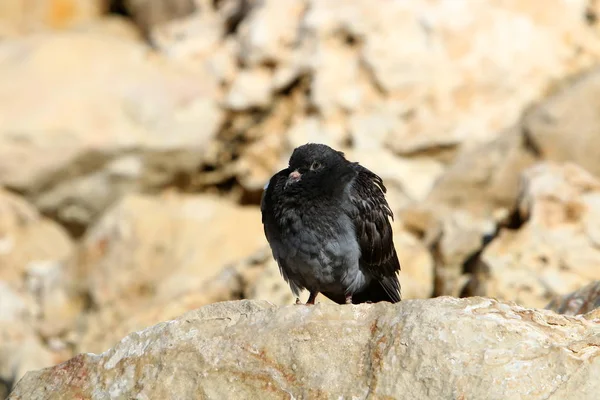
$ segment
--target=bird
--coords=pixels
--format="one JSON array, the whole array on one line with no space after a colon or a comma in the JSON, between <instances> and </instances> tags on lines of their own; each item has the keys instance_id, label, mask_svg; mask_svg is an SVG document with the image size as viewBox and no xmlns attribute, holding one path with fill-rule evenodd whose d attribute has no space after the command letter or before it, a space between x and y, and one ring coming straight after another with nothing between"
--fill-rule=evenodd
<instances>
[{"instance_id":1,"label":"bird","mask_svg":"<svg viewBox=\"0 0 600 400\"><path fill-rule=\"evenodd\" d=\"M401 299L401 290L398 276L401 266L394 246L392 229L393 213L385 197L386 190L382 178L356 162L347 161L344 153L324 144L308 143L294 149L289 160L288 167L274 174L264 188L261 199L261 210L264 232L283 279L288 283L292 292L296 297L296 304L302 304L299 299L300 292L306 289L310 293L306 305L314 305L319 292L338 304L373 303L383 301L397 304Z\"/></svg>"}]
</instances>

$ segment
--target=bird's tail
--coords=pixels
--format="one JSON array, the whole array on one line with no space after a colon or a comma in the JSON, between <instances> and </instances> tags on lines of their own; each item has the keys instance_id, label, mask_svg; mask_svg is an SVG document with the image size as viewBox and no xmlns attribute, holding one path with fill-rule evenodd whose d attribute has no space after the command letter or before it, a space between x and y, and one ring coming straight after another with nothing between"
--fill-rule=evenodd
<instances>
[{"instance_id":1,"label":"bird's tail","mask_svg":"<svg viewBox=\"0 0 600 400\"><path fill-rule=\"evenodd\" d=\"M352 303L355 304L370 302L374 303L376 302L385 301L393 303L397 303L401 300L400 287L397 277L385 277L380 280L372 280L368 286L360 292L355 293L352 297Z\"/></svg>"}]
</instances>

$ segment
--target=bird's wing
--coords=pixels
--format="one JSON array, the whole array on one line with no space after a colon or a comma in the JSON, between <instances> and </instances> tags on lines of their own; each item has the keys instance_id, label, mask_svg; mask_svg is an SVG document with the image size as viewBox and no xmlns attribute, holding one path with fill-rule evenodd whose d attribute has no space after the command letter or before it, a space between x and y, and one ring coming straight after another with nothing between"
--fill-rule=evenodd
<instances>
[{"instance_id":1,"label":"bird's wing","mask_svg":"<svg viewBox=\"0 0 600 400\"><path fill-rule=\"evenodd\" d=\"M273 256L277 263L281 274L284 279L290 286L294 295L298 296L302 289L297 284L290 280L287 273L286 258L284 247L280 239L281 235L276 219L273 198L273 193L282 189L289 171L284 169L273 176L266 186L261 199L261 205L262 221L265 235L270 246Z\"/></svg>"},{"instance_id":2,"label":"bird's wing","mask_svg":"<svg viewBox=\"0 0 600 400\"><path fill-rule=\"evenodd\" d=\"M392 229L389 218L393 218L393 214L385 198L386 189L381 178L367 169L356 163L352 165L357 174L351 184L349 192L351 207L350 215L353 221L361 252L360 265L375 277L377 277L389 296L396 301L400 301L400 287L396 273L400 270L400 265L393 242Z\"/></svg>"}]
</instances>

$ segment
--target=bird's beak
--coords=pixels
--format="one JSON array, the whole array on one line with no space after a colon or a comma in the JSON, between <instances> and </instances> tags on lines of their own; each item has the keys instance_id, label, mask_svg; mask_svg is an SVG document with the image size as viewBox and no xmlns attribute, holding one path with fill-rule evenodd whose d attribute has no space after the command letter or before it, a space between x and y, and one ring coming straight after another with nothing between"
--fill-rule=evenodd
<instances>
[{"instance_id":1,"label":"bird's beak","mask_svg":"<svg viewBox=\"0 0 600 400\"><path fill-rule=\"evenodd\" d=\"M294 170L294 171L290 173L287 180L285 185L286 187L291 184L299 181L300 180L302 175L301 174L298 170Z\"/></svg>"}]
</instances>

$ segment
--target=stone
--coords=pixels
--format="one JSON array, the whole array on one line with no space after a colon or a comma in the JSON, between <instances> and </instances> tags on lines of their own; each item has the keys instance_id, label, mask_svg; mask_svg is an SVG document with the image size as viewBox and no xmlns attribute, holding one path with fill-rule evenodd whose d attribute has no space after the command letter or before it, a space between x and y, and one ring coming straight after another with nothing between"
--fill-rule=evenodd
<instances>
[{"instance_id":1,"label":"stone","mask_svg":"<svg viewBox=\"0 0 600 400\"><path fill-rule=\"evenodd\" d=\"M460 299L441 297L436 299L404 301L397 304L384 303L342 306L326 304L279 307L260 301L238 301L213 304L127 336L110 350L101 354L81 354L65 363L44 370L29 372L16 386L8 399L15 400L46 399L49 393L66 400L80 398L178 398L221 397L224 393L235 398L375 398L498 399L514 398L537 399L546 397L596 399L600 384L594 377L600 372L600 324L583 318L559 315L547 310L530 309L485 298Z\"/></svg>"},{"instance_id":2,"label":"stone","mask_svg":"<svg viewBox=\"0 0 600 400\"><path fill-rule=\"evenodd\" d=\"M594 280L600 279L600 257L598 227L600 223L600 181L582 168L574 164L541 163L525 171L523 188L518 205L519 217L522 223L517 229L502 229L481 254L481 268L484 273L480 277L480 283L485 289L487 294L502 299L510 299L526 306L543 307L555 296L565 295L576 290Z\"/></svg>"},{"instance_id":3,"label":"stone","mask_svg":"<svg viewBox=\"0 0 600 400\"><path fill-rule=\"evenodd\" d=\"M93 21L101 16L108 8L108 0L10 0L1 2L0 7L0 27L4 25L11 27L16 31L22 34L50 29L63 29L70 28Z\"/></svg>"},{"instance_id":4,"label":"stone","mask_svg":"<svg viewBox=\"0 0 600 400\"><path fill-rule=\"evenodd\" d=\"M593 174L600 177L600 162L594 150L599 144L600 130L600 118L596 112L600 104L599 96L600 90L600 69L596 68L587 73L567 81L551 96L525 115L523 125L531 147L545 159L560 162L575 162Z\"/></svg>"},{"instance_id":5,"label":"stone","mask_svg":"<svg viewBox=\"0 0 600 400\"><path fill-rule=\"evenodd\" d=\"M255 207L240 207L211 195L188 195L167 193L161 197L129 194L105 214L84 236L79 251L79 280L85 282L94 311L87 315L80 329L82 351L102 350L112 345L120 336L114 337L115 331L124 334L161 320L153 318L174 309L182 310L188 304L203 305L214 301L238 298L243 291L239 272L230 272L229 268L248 258L266 246L259 210ZM175 317L169 313L166 318ZM107 332L106 326L113 327Z\"/></svg>"},{"instance_id":6,"label":"stone","mask_svg":"<svg viewBox=\"0 0 600 400\"><path fill-rule=\"evenodd\" d=\"M75 348L77 352L103 352L118 343L121 338L130 333L165 320L173 319L188 311L193 310L205 305L218 302L241 299L250 293L250 289L263 271L266 252L261 249L250 257L223 269L216 274L193 286L172 296L150 297L130 306L119 307L118 305L101 307L88 313L81 319L79 328L74 335ZM260 298L265 298L261 292Z\"/></svg>"},{"instance_id":7,"label":"stone","mask_svg":"<svg viewBox=\"0 0 600 400\"><path fill-rule=\"evenodd\" d=\"M196 9L195 0L122 0L125 8L136 24L143 32L148 33L154 28L173 20L180 19L193 13Z\"/></svg>"},{"instance_id":8,"label":"stone","mask_svg":"<svg viewBox=\"0 0 600 400\"><path fill-rule=\"evenodd\" d=\"M270 73L263 69L259 69L251 71L241 71L234 80L225 100L225 106L229 109L236 111L247 110L254 108L264 108L268 106L272 100L271 85L271 80Z\"/></svg>"},{"instance_id":9,"label":"stone","mask_svg":"<svg viewBox=\"0 0 600 400\"><path fill-rule=\"evenodd\" d=\"M592 29L584 20L587 3L583 1L563 2L550 9L533 0L516 2L482 2L475 5L465 2L388 2L383 7L373 7L371 2L366 0L349 2L343 1L311 1L303 20L303 30L300 36L316 56L313 93L325 94L318 104L336 104L336 99L349 88L358 95L357 109L368 111L382 109L394 110L385 144L399 154L410 154L461 145L471 146L492 140L516 121L525 106L543 96L555 79L587 69L598 59L599 48ZM340 75L327 75L328 66L339 62ZM574 49L572 41L576 36L582 51ZM357 65L360 72L352 74L345 72ZM396 38L403 38L400 46Z\"/></svg>"},{"instance_id":10,"label":"stone","mask_svg":"<svg viewBox=\"0 0 600 400\"><path fill-rule=\"evenodd\" d=\"M100 307L111 305L126 306L127 301L138 302L143 298L154 297L158 299L183 293L219 273L223 268L248 257L266 245L259 210L255 207L240 207L211 195L188 195L168 193L159 198L134 194L126 196L99 220L84 237L81 245L82 273L88 282L93 303Z\"/></svg>"},{"instance_id":11,"label":"stone","mask_svg":"<svg viewBox=\"0 0 600 400\"><path fill-rule=\"evenodd\" d=\"M196 72L181 66L168 64L141 43L114 36L82 32L70 32L27 37L0 44L0 184L25 194L39 209L67 226L74 235L80 235L91 222L122 195L133 190L154 190L170 185L182 177L193 175L209 155L210 145L221 123L222 114L216 102L216 84L209 79L197 79Z\"/></svg>"},{"instance_id":12,"label":"stone","mask_svg":"<svg viewBox=\"0 0 600 400\"><path fill-rule=\"evenodd\" d=\"M425 244L436 250L436 283L435 294L460 296L471 276L465 265L479 253L488 237L493 236L499 224L508 218L515 206L519 195L521 172L539 160L525 145L522 130L517 126L510 129L491 142L483 144L471 150L461 151L454 160L433 183L426 196L418 202L413 202L400 210L399 215L408 230L422 236Z\"/></svg>"},{"instance_id":13,"label":"stone","mask_svg":"<svg viewBox=\"0 0 600 400\"><path fill-rule=\"evenodd\" d=\"M597 309L600 309L600 281L595 281L575 291L564 296L553 299L546 307L546 308L562 314L574 315L590 313Z\"/></svg>"},{"instance_id":14,"label":"stone","mask_svg":"<svg viewBox=\"0 0 600 400\"><path fill-rule=\"evenodd\" d=\"M74 253L74 246L64 229L54 222L42 216L32 205L16 194L0 189L0 394L2 383L10 386L28 370L49 366L73 356L62 348L48 349L47 342L64 343L64 336L75 324L84 304L73 278L70 260Z\"/></svg>"}]
</instances>

